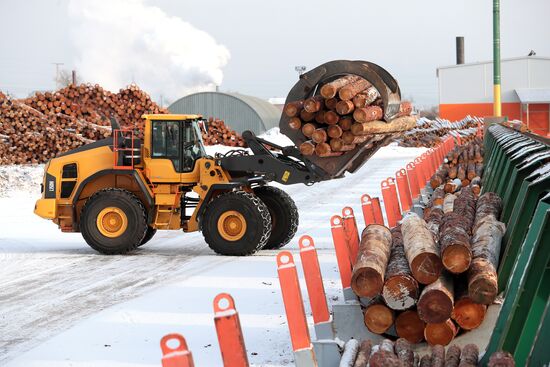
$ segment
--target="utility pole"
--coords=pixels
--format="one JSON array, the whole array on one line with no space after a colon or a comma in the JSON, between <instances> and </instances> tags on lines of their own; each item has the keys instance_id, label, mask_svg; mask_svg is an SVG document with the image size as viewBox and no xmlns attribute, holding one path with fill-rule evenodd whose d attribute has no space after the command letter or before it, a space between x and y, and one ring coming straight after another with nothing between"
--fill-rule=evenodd
<instances>
[{"instance_id":1,"label":"utility pole","mask_svg":"<svg viewBox=\"0 0 550 367\"><path fill-rule=\"evenodd\" d=\"M501 117L501 74L500 39L500 0L493 0L493 65L494 99L493 114L497 117Z\"/></svg>"},{"instance_id":2,"label":"utility pole","mask_svg":"<svg viewBox=\"0 0 550 367\"><path fill-rule=\"evenodd\" d=\"M59 67L63 65L64 65L64 63L56 62L55 62L51 64L55 65L56 69L56 75L55 80L56 90L59 89Z\"/></svg>"},{"instance_id":3,"label":"utility pole","mask_svg":"<svg viewBox=\"0 0 550 367\"><path fill-rule=\"evenodd\" d=\"M72 83L75 87L77 82L76 74L76 70L72 70Z\"/></svg>"}]
</instances>

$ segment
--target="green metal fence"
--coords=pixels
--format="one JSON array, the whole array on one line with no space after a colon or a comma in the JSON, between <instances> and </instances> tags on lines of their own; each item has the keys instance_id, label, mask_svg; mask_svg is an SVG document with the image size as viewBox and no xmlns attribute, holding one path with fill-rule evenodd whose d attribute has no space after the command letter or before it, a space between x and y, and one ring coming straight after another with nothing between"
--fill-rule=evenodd
<instances>
[{"instance_id":1,"label":"green metal fence","mask_svg":"<svg viewBox=\"0 0 550 367\"><path fill-rule=\"evenodd\" d=\"M501 349L513 353L517 366L542 366L550 364L550 349L548 342L550 335L549 301L550 287L550 145L547 140L527 134L522 134L499 125L494 125L489 128L485 137L486 161L483 190L497 192L503 199L503 208L501 219L507 226L501 249L501 261L498 273L499 277L499 288L505 295L502 307L482 364L486 365L489 356L494 352Z\"/></svg>"}]
</instances>

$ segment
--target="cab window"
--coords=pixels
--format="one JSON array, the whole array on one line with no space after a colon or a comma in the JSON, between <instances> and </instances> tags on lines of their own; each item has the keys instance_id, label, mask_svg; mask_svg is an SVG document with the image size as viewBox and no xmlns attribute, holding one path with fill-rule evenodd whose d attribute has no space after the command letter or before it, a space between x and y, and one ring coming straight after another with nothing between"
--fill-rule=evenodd
<instances>
[{"instance_id":1,"label":"cab window","mask_svg":"<svg viewBox=\"0 0 550 367\"><path fill-rule=\"evenodd\" d=\"M172 162L176 171L181 173L181 160L180 147L181 135L179 121L153 121L152 126L152 158L161 158L170 159Z\"/></svg>"},{"instance_id":2,"label":"cab window","mask_svg":"<svg viewBox=\"0 0 550 367\"><path fill-rule=\"evenodd\" d=\"M183 148L183 172L189 172L193 170L196 160L206 155L203 145L201 137L196 124L191 121L183 122L184 123L183 132L183 139L184 143Z\"/></svg>"}]
</instances>

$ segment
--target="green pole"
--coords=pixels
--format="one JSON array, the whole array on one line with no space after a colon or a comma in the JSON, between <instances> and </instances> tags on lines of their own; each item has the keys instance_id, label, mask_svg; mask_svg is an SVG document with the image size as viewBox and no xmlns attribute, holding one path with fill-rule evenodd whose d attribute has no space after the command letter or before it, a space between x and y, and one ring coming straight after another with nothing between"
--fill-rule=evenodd
<instances>
[{"instance_id":1,"label":"green pole","mask_svg":"<svg viewBox=\"0 0 550 367\"><path fill-rule=\"evenodd\" d=\"M493 80L494 84L494 105L493 112L494 116L501 117L501 82L500 59L500 0L493 0L493 72L494 76Z\"/></svg>"}]
</instances>

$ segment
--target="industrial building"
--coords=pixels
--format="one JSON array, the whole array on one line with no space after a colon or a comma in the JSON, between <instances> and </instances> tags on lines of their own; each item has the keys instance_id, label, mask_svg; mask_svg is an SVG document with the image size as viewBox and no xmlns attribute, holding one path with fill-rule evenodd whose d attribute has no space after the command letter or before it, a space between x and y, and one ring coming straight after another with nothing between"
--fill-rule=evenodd
<instances>
[{"instance_id":1,"label":"industrial building","mask_svg":"<svg viewBox=\"0 0 550 367\"><path fill-rule=\"evenodd\" d=\"M233 129L240 133L246 130L251 130L256 134L260 134L274 127L278 127L281 114L281 110L267 101L251 96L235 93L227 93L210 91L188 95L172 103L168 108L171 113L182 114L200 114L206 117L215 117L223 120Z\"/></svg>"},{"instance_id":2,"label":"industrial building","mask_svg":"<svg viewBox=\"0 0 550 367\"><path fill-rule=\"evenodd\" d=\"M502 114L510 119L519 119L525 122L533 132L545 136L549 134L550 114L550 58L534 56L527 56L501 60L502 90ZM451 120L461 119L468 115L477 116L493 116L493 61L487 61L439 67L437 71L439 92L439 109L441 117Z\"/></svg>"}]
</instances>

